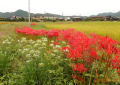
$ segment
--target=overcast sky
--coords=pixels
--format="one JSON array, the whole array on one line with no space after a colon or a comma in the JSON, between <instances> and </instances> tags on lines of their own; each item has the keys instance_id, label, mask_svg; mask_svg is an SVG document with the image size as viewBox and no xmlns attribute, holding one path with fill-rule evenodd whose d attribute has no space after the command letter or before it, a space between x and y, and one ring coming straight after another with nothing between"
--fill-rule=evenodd
<instances>
[{"instance_id":1,"label":"overcast sky","mask_svg":"<svg viewBox=\"0 0 120 85\"><path fill-rule=\"evenodd\" d=\"M120 0L31 0L31 12L34 13L50 13L61 14L62 16L62 11L64 15L78 15L87 16L99 13L106 12L115 12L120 11ZM27 11L28 9L28 0L1 0L0 3L0 12L12 12L17 10L20 9Z\"/></svg>"}]
</instances>

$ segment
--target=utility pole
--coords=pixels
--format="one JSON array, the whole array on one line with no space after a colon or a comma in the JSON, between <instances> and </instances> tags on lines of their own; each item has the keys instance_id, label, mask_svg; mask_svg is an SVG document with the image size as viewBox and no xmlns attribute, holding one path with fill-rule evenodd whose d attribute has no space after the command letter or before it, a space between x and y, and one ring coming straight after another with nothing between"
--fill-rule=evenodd
<instances>
[{"instance_id":1,"label":"utility pole","mask_svg":"<svg viewBox=\"0 0 120 85\"><path fill-rule=\"evenodd\" d=\"M64 13L62 11L62 15L63 21L65 20Z\"/></svg>"},{"instance_id":2,"label":"utility pole","mask_svg":"<svg viewBox=\"0 0 120 85\"><path fill-rule=\"evenodd\" d=\"M62 11L62 16L63 18L64 14Z\"/></svg>"},{"instance_id":3,"label":"utility pole","mask_svg":"<svg viewBox=\"0 0 120 85\"><path fill-rule=\"evenodd\" d=\"M28 23L30 26L30 0L28 0Z\"/></svg>"}]
</instances>

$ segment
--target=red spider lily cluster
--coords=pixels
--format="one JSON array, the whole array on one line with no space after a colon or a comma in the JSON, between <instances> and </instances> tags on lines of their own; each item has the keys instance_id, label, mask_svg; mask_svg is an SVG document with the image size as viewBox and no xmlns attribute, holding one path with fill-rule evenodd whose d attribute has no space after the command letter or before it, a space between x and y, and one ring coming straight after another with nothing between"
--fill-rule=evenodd
<instances>
[{"instance_id":1,"label":"red spider lily cluster","mask_svg":"<svg viewBox=\"0 0 120 85\"><path fill-rule=\"evenodd\" d=\"M16 29L16 33L20 33L26 35L40 36L44 36L53 37L58 37L59 35L59 31L57 30L43 30L45 29L36 30L29 27L24 27L20 29Z\"/></svg>"},{"instance_id":2,"label":"red spider lily cluster","mask_svg":"<svg viewBox=\"0 0 120 85\"><path fill-rule=\"evenodd\" d=\"M21 29L16 29L16 33L20 33L25 35L42 36L47 36L49 38L53 37L57 38L58 41L60 41L62 40L67 42L70 47L65 46L65 47L62 48L62 52L63 51L67 50L69 52L65 53L67 57L71 59L71 61L70 63L73 69L73 78L78 78L76 79L80 80L81 73L83 76L85 72L88 73L89 73L95 62L98 61L100 64L103 63L105 64L105 68L109 68L116 69L119 75L120 73L120 50L118 46L119 46L119 42L107 36L103 37L99 35L93 34L94 33L87 35L79 31L73 30L75 29L58 30L54 29L48 30L41 29L39 30L35 30L31 28L27 27L25 27ZM55 43L54 41L54 45L57 45L56 41ZM98 70L98 67L95 67L96 70ZM77 73L77 77L76 76ZM78 75L79 73L80 75Z\"/></svg>"},{"instance_id":3,"label":"red spider lily cluster","mask_svg":"<svg viewBox=\"0 0 120 85\"><path fill-rule=\"evenodd\" d=\"M31 26L38 25L36 23L32 23L30 24Z\"/></svg>"},{"instance_id":4,"label":"red spider lily cluster","mask_svg":"<svg viewBox=\"0 0 120 85\"><path fill-rule=\"evenodd\" d=\"M81 73L88 71L87 70L84 66L83 64L75 64L74 67L73 71L79 71Z\"/></svg>"}]
</instances>

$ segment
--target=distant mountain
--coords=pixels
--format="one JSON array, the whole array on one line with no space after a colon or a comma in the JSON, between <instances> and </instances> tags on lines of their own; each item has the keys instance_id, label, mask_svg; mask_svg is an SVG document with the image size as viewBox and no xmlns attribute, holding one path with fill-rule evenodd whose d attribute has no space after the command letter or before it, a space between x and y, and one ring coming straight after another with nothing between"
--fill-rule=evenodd
<instances>
[{"instance_id":1,"label":"distant mountain","mask_svg":"<svg viewBox=\"0 0 120 85\"><path fill-rule=\"evenodd\" d=\"M0 12L0 17L9 17L13 16L26 17L28 16L28 12L20 9L21 10L18 10L14 12L6 12L4 13ZM48 13L43 14L37 13L31 13L31 16L47 16L45 17L50 16L48 17L52 16L57 17L61 17L61 15L54 14Z\"/></svg>"},{"instance_id":2,"label":"distant mountain","mask_svg":"<svg viewBox=\"0 0 120 85\"><path fill-rule=\"evenodd\" d=\"M18 10L12 13L14 14L12 15L17 16L22 16L27 17L28 16L28 12L22 10Z\"/></svg>"},{"instance_id":3,"label":"distant mountain","mask_svg":"<svg viewBox=\"0 0 120 85\"><path fill-rule=\"evenodd\" d=\"M6 12L4 13L0 12L0 17L6 17L17 16L24 17L28 17L28 12L20 9L14 12ZM120 17L120 11L115 13L111 12L108 12L100 13L97 15L90 15L93 16L113 16ZM42 16L49 17L47 16L52 17L50 16L59 17L63 17L60 15L48 13L43 14L39 13L31 13L31 16ZM73 16L68 16L70 17L71 17ZM67 16L63 16L66 17L67 17ZM80 16L83 17L85 16Z\"/></svg>"},{"instance_id":4,"label":"distant mountain","mask_svg":"<svg viewBox=\"0 0 120 85\"><path fill-rule=\"evenodd\" d=\"M100 13L97 15L91 15L94 16L111 16L120 17L120 11L115 13L111 12L108 12Z\"/></svg>"}]
</instances>

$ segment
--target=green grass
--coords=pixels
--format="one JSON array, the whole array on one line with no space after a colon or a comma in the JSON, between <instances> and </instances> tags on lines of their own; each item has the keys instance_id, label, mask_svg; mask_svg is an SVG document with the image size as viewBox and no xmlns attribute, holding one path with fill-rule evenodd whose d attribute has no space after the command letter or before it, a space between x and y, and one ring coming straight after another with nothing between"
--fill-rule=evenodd
<instances>
[{"instance_id":1,"label":"green grass","mask_svg":"<svg viewBox=\"0 0 120 85\"><path fill-rule=\"evenodd\" d=\"M97 21L99 22L93 21L89 21L91 22L38 22L37 25L31 27L34 29L43 29L41 28L46 29L66 29L73 28L82 32L87 33L85 34L93 33L98 34L104 36L109 36L114 39L117 40L119 40L120 42L120 22L113 22L115 21L111 22L103 22ZM8 22L8 24L0 24L0 36L5 35L12 34L14 31L14 29L12 28L24 26L28 26L28 24L23 22Z\"/></svg>"},{"instance_id":2,"label":"green grass","mask_svg":"<svg viewBox=\"0 0 120 85\"><path fill-rule=\"evenodd\" d=\"M27 26L28 24L24 22L18 22L20 23L14 22L0 22L0 38L8 35L11 34L15 33L14 29L15 31L15 27L16 28L24 26Z\"/></svg>"},{"instance_id":3,"label":"green grass","mask_svg":"<svg viewBox=\"0 0 120 85\"><path fill-rule=\"evenodd\" d=\"M37 30L42 29L48 29L50 28L46 27L45 23L37 23L37 25L31 27L34 29L39 29Z\"/></svg>"}]
</instances>

